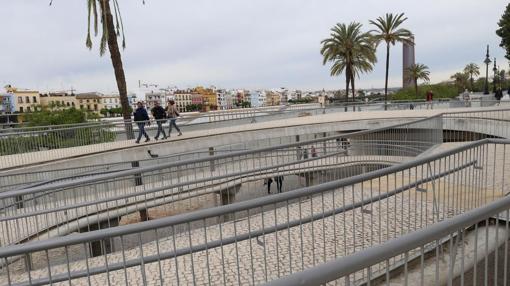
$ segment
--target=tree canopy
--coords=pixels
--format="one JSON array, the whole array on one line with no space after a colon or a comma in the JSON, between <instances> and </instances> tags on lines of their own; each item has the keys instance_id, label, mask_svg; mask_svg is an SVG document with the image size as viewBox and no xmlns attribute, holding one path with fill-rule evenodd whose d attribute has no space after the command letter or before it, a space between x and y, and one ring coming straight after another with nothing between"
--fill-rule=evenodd
<instances>
[{"instance_id":1,"label":"tree canopy","mask_svg":"<svg viewBox=\"0 0 510 286\"><path fill-rule=\"evenodd\" d=\"M500 46L506 50L506 54L505 56L509 61L510 59L510 4L508 4L506 8L504 13L498 23L499 28L496 30L496 34L500 37L501 37L501 41Z\"/></svg>"}]
</instances>

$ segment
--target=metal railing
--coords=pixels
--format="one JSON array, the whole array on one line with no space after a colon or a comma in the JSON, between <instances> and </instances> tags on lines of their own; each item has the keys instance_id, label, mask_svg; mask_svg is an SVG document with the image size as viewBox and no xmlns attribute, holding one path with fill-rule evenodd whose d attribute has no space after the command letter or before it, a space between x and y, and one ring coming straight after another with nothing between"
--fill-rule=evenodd
<instances>
[{"instance_id":1,"label":"metal railing","mask_svg":"<svg viewBox=\"0 0 510 286\"><path fill-rule=\"evenodd\" d=\"M20 127L0 129L0 156L8 155L80 146L95 145L99 147L98 143L103 143L125 141L129 138L125 130L124 120L108 120L93 122L46 126ZM356 111L382 111L385 107L380 103L360 103L350 106L333 106L326 108L318 108L314 105L305 107L293 106L276 109L252 109L227 112L213 112L198 116L188 116L178 119L178 123L185 132L196 130L224 127L233 125L245 124L304 116L350 111L352 107ZM482 107L493 106L500 103L496 101L486 101L478 101L467 102L459 101L445 101L425 102L419 101L393 102L388 105L388 110L399 110L408 109L412 105L414 109L445 108L470 107ZM145 129L152 133L157 129L155 120L146 122L153 124ZM133 130L137 132L137 126L133 122ZM502 104L510 104L510 102L502 102Z\"/></svg>"},{"instance_id":2,"label":"metal railing","mask_svg":"<svg viewBox=\"0 0 510 286\"><path fill-rule=\"evenodd\" d=\"M317 183L341 177L340 172L335 172L335 168L359 162L375 162L383 165L408 160L442 142L442 122L441 115L413 122L376 129L251 150L232 152L203 158L179 161L144 167L137 167L105 174L101 172L68 178L63 180L46 182L42 185L16 190L0 192L0 212L4 213L0 220L1 233L0 238L1 245L18 243L34 238L40 239L47 237L64 234L86 226L148 208L162 205L171 210L177 208L177 203L193 204L205 196L217 194L229 203L234 197L238 186L245 182L277 175L301 174L306 185L310 185L310 178L329 169L334 169L327 178L314 182ZM56 233L48 231L61 224L67 225L68 229L57 228ZM75 227L69 227L69 223L74 223Z\"/></svg>"},{"instance_id":3,"label":"metal railing","mask_svg":"<svg viewBox=\"0 0 510 286\"><path fill-rule=\"evenodd\" d=\"M63 169L47 166L46 170L42 171L19 172L19 171L6 172L0 175L0 179L3 183L0 187L0 191L11 190L16 187L25 187L31 185L68 177L85 176L90 173L103 171L108 172L128 169L132 168L132 165L135 161L140 167L145 166L190 159L197 159L211 156L213 154L221 154L236 151L245 150L296 142L300 140L305 140L319 136L331 136L331 132L317 134L304 134L300 136L290 136L274 137L216 146L197 150L193 152L175 153L168 155L157 154L153 155L141 154L145 157L153 156L156 158L113 162L106 164L83 164L79 167L68 167ZM470 141L482 139L488 136L510 138L510 130L507 126L507 122L510 118L506 109L501 110L493 110L445 113L443 117L444 131L445 142L460 141Z\"/></svg>"},{"instance_id":4,"label":"metal railing","mask_svg":"<svg viewBox=\"0 0 510 286\"><path fill-rule=\"evenodd\" d=\"M252 140L241 140L237 142L217 145L211 144L204 148L196 147L193 152L178 153L174 149L167 155L161 153L156 150L156 154L139 152L137 156L133 156L129 160L115 161L107 163L95 164L84 162L77 167L68 166L64 169L58 164L46 165L45 170L19 170L5 171L0 175L0 179L4 182L0 187L0 191L11 190L17 187L21 188L34 184L42 183L62 178L81 176L86 176L91 173L104 171L107 172L130 169L135 165L141 167L192 159L206 158L218 154L224 154L237 151L249 150L282 145L319 138L328 137L340 134L346 134L347 131L341 126L335 127L334 123L330 122L314 124L314 129L318 131L312 134L306 133L298 135L286 135L277 137L271 136L262 136L265 138ZM380 119L377 125L388 126L395 125L395 119L384 120ZM344 122L347 126L350 122L359 123L363 122L366 120L353 120ZM406 118L404 122L416 120L415 118ZM328 132L318 132L321 130L328 130ZM337 131L331 131L337 129Z\"/></svg>"},{"instance_id":5,"label":"metal railing","mask_svg":"<svg viewBox=\"0 0 510 286\"><path fill-rule=\"evenodd\" d=\"M45 229L61 231L67 227L76 230L97 223L98 227L89 232L0 247L0 284L38 285L61 282L95 285L102 283L175 284L257 284L283 278L275 283L307 282L314 284L333 282L340 285L391 283L409 284L411 280L438 285L459 279L465 284L470 270L474 280L503 282L508 280L508 212L510 205L508 198L508 140L484 139L439 154L423 155L431 147L443 141L443 124L454 131L447 137L454 141L460 140L456 131L466 131L504 138L508 111L492 110L480 113L447 114L401 125L255 150L250 150L118 172L0 193L5 220L12 222L4 229L20 234L14 241L2 231L5 240L14 243L28 234L36 238ZM181 210L179 214L140 223L117 226L105 217L113 213L117 218L155 206L198 203L205 190L220 196L224 189L227 197L235 195L237 185L265 178L290 174L303 178L307 187L216 207L202 207L198 210ZM329 168L336 168L363 161L360 171L324 173ZM403 162L389 167L368 169L370 164ZM326 176L313 184L306 180L322 174ZM135 198L129 208L116 213L131 198ZM434 280L426 279L429 269L433 274ZM344 146L342 138L347 138L351 147ZM466 253L470 246L475 257ZM494 127L479 129L488 123ZM35 231L22 232L34 226ZM316 156L311 156L313 144Z\"/></svg>"},{"instance_id":6,"label":"metal railing","mask_svg":"<svg viewBox=\"0 0 510 286\"><path fill-rule=\"evenodd\" d=\"M103 283L176 284L258 284L291 275L283 283L301 281L319 284L341 278L338 284L360 284L377 279L395 279L393 272L402 267L407 276L411 271L411 259L418 262L420 272L429 261L429 252L437 264L433 268L443 270L442 261L459 261L451 257L464 244L458 243L472 234L471 225L484 230L474 234L489 233L481 245L475 244L475 252L488 264L489 251L479 254L478 250L494 239L496 249L508 247L508 223L494 231L477 224L504 211L510 210L510 199L506 196L505 180L507 173L508 140L485 139L447 151L371 172L318 185L233 204L199 210L146 222L0 248L0 257L4 262L0 280L9 285L38 285L61 282L83 283L93 285ZM96 246L101 254L93 258L90 250ZM455 278L456 268L451 266L449 281ZM485 276L498 277L493 268ZM508 252L501 251L496 257L508 257ZM460 257L466 264L469 256L461 253ZM363 260L358 257L370 257L374 260ZM389 245L391 250L376 245ZM306 277L311 270L315 275ZM506 277L508 270L500 272Z\"/></svg>"}]
</instances>

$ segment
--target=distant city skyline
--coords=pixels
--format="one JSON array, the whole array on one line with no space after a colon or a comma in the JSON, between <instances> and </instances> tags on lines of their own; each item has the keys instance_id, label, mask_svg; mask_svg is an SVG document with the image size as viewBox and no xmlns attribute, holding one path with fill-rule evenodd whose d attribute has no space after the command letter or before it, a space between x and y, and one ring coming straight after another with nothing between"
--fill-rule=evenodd
<instances>
[{"instance_id":1,"label":"distant city skyline","mask_svg":"<svg viewBox=\"0 0 510 286\"><path fill-rule=\"evenodd\" d=\"M120 2L126 32L127 48L122 53L129 92L138 89L138 80L163 86L174 85L182 88L213 85L224 88L268 89L281 87L304 90L336 90L345 85L343 77L329 77L329 66L321 66L320 41L329 35L329 29L338 22L360 21L366 30L371 30L368 21L389 12L404 12L409 19L402 25L414 32L416 39L416 61L430 66L432 83L443 81L472 61L482 69L486 45L490 44L492 61L496 56L500 69L510 69L494 31L508 1L494 0L489 5L482 1L471 0L431 1L426 2L398 0L385 1L369 0L361 4L353 0L341 1L269 0L251 1L221 0L215 1L198 0L188 2L166 1L149 1L144 6L140 1ZM48 1L11 1L4 4L5 11L9 11L9 20L4 22L3 36L6 40L0 47L3 60L0 70L0 84L47 91L56 90L99 91L105 93L117 92L109 55L99 58L98 38L93 39L94 46L91 52L84 46L87 20L85 1L54 1L51 7ZM384 47L380 46L377 53L379 60L372 74L361 75L356 87L366 89L384 87ZM390 75L389 87L399 87L402 82L402 45L396 45L391 48Z\"/></svg>"}]
</instances>

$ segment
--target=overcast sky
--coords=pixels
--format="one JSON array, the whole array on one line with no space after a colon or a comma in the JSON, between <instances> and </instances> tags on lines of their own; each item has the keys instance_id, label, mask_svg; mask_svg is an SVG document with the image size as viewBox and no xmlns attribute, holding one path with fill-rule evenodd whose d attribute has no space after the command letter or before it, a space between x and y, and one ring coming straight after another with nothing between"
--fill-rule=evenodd
<instances>
[{"instance_id":1,"label":"overcast sky","mask_svg":"<svg viewBox=\"0 0 510 286\"><path fill-rule=\"evenodd\" d=\"M329 29L337 23L361 22L366 30L372 29L367 22L387 12L404 12L409 19L402 26L409 29L416 35L416 61L430 66L432 83L444 80L470 62L475 62L482 67L486 44L491 46L491 56L496 57L501 68L509 70L496 33L497 23L508 1L498 0L483 1L477 0L216 0L146 0L146 6L139 0L119 0L125 27L127 46L122 53L128 88L132 92L138 87L138 81L183 87L199 85L232 88L259 88L336 89L345 86L343 77L329 77L329 66L323 66L320 52L320 41L329 36ZM48 6L49 0L3 0L2 5L2 42L0 46L0 85L11 84L19 87L43 90L58 90L74 88L79 91L92 91L111 92L117 90L109 55L100 57L96 38L91 52L85 46L87 17L85 0L54 0L52 6ZM357 83L358 88L384 87L384 49L381 45L378 50L378 61L373 73L361 76ZM390 86L401 86L402 46L398 44L391 49L390 70Z\"/></svg>"}]
</instances>

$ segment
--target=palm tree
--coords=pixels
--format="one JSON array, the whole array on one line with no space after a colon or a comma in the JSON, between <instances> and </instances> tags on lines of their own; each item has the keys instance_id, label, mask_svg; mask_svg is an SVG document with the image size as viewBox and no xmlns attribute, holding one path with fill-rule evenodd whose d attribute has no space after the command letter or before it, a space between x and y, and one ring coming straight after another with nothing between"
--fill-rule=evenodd
<instances>
[{"instance_id":1,"label":"palm tree","mask_svg":"<svg viewBox=\"0 0 510 286\"><path fill-rule=\"evenodd\" d=\"M418 97L418 80L422 80L426 82L430 81L429 77L430 73L428 66L427 66L423 64L417 63L412 65L405 70L405 73L406 79L413 82L415 86L416 97Z\"/></svg>"},{"instance_id":2,"label":"palm tree","mask_svg":"<svg viewBox=\"0 0 510 286\"><path fill-rule=\"evenodd\" d=\"M453 79L455 84L458 89L459 92L465 89L467 85L467 83L469 79L469 75L463 72L458 72L453 75L449 78Z\"/></svg>"},{"instance_id":3,"label":"palm tree","mask_svg":"<svg viewBox=\"0 0 510 286\"><path fill-rule=\"evenodd\" d=\"M96 37L98 33L98 20L100 20L102 33L99 44L100 55L103 56L108 46L118 88L127 137L129 139L133 139L134 137L131 121L131 115L129 103L127 95L127 88L120 50L116 37L122 37L122 48L125 48L125 42L124 29L121 15L118 0L87 0L88 18L88 29L86 39L86 47L92 49L91 32L91 20L93 20L94 34ZM113 5L113 10L115 17L114 22L110 1Z\"/></svg>"},{"instance_id":4,"label":"palm tree","mask_svg":"<svg viewBox=\"0 0 510 286\"><path fill-rule=\"evenodd\" d=\"M470 79L471 89L473 92L474 86L474 77L472 76L479 76L480 74L479 67L475 63L471 63L467 65L466 66L464 69L464 73L470 75Z\"/></svg>"},{"instance_id":5,"label":"palm tree","mask_svg":"<svg viewBox=\"0 0 510 286\"><path fill-rule=\"evenodd\" d=\"M386 44L386 57L385 80L385 110L387 106L388 95L387 97L388 81L389 66L390 48L390 44L393 45L398 42L401 42L409 44L414 45L412 33L408 30L403 28L398 28L402 23L407 20L403 13L396 15L396 16L391 13L386 13L385 17L379 17L374 21L370 19L369 23L377 27L377 29L371 31L377 43L384 41Z\"/></svg>"},{"instance_id":6,"label":"palm tree","mask_svg":"<svg viewBox=\"0 0 510 286\"><path fill-rule=\"evenodd\" d=\"M342 24L335 25L331 30L330 38L325 39L320 43L322 44L321 53L323 56L323 65L329 62L333 63L330 70L331 76L336 76L344 73L346 81L346 100L348 100L349 89L349 85L352 85L353 101L355 96L354 86L355 77L362 73L371 71L376 60L374 41L369 33L361 31L362 24L353 22L348 25Z\"/></svg>"}]
</instances>

